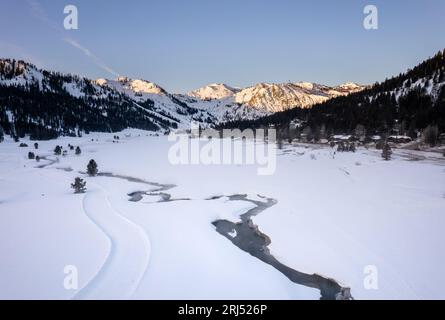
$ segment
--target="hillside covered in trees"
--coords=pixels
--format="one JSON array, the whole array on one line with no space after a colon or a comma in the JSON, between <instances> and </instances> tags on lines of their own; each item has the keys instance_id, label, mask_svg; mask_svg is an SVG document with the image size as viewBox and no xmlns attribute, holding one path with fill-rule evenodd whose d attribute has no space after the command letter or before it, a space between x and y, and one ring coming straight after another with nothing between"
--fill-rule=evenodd
<instances>
[{"instance_id":1,"label":"hillside covered in trees","mask_svg":"<svg viewBox=\"0 0 445 320\"><path fill-rule=\"evenodd\" d=\"M69 74L63 74L39 69L28 63L11 59L0 59L0 137L6 134L15 137L21 137L28 135L35 140L56 138L61 135L80 135L91 131L106 132L114 132L129 128L135 128L156 131L166 131L177 128L181 118L201 117L198 111L179 101L175 101L172 97L164 97L175 111L173 115L157 108L155 102L149 98L136 100L126 93L109 86L99 84L93 80L88 79Z\"/></svg>"},{"instance_id":2,"label":"hillside covered in trees","mask_svg":"<svg viewBox=\"0 0 445 320\"><path fill-rule=\"evenodd\" d=\"M309 130L315 133L323 129L326 135L335 134L345 134L352 133L359 127L365 129L368 134L386 133L397 126L399 133L414 136L420 131L431 125L438 127L439 132L445 132L445 49L407 72L375 84L367 89L360 92L335 98L314 106L310 109L303 109L297 108L281 112L252 121L241 121L226 123L221 127L252 128L273 125L280 127L288 127L291 121L299 120Z\"/></svg>"}]
</instances>

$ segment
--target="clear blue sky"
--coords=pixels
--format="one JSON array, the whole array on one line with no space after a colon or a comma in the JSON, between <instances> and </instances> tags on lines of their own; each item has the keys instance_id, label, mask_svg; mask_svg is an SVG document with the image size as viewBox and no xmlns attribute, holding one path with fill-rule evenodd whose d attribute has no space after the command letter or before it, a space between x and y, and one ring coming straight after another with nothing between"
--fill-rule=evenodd
<instances>
[{"instance_id":1,"label":"clear blue sky","mask_svg":"<svg viewBox=\"0 0 445 320\"><path fill-rule=\"evenodd\" d=\"M401 72L445 47L445 0L385 0L379 1L343 0L304 0L159 0L132 1L102 0L0 0L0 56L26 59L42 67L57 71L70 72L93 78L101 77L114 78L112 71L122 75L154 81L172 92L184 92L209 83L221 82L236 86L246 86L261 82L308 81L332 85L350 81L367 84ZM77 5L79 12L79 30L63 30L63 7L68 4ZM362 25L364 16L363 9L366 4L375 4L379 10L379 29L374 31L365 30Z\"/></svg>"}]
</instances>

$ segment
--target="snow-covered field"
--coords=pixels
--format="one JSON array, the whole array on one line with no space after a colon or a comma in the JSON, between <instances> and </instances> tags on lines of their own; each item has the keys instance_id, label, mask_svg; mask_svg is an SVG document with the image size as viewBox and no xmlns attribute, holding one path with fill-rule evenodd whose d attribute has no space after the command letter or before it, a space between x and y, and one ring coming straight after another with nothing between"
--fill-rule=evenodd
<instances>
[{"instance_id":1,"label":"snow-covered field","mask_svg":"<svg viewBox=\"0 0 445 320\"><path fill-rule=\"evenodd\" d=\"M254 223L271 239L270 252L281 262L298 271L325 275L349 287L355 299L445 299L443 270L445 266L445 161L433 154L423 153L422 160L413 161L406 155L407 151L396 151L392 161L383 161L377 151L360 149L355 153L339 153L334 156L329 147L287 146L278 152L276 172L269 176L258 176L256 167L251 165L171 165L167 156L172 143L165 137L148 136L147 132L132 130L130 137L121 132L119 143L113 143L113 134L92 134L79 138L64 138L39 143L39 149L34 151L33 142L23 139L30 147L22 148L8 138L0 146L0 298L73 299L115 298L122 299L318 299L320 294L318 290L295 284L274 268L241 250L216 231L211 222L222 219L238 222L239 216L254 206L248 201L230 201L228 197L210 198L238 194L248 194L249 199L261 199L258 195L276 199L278 203L253 218ZM65 289L65 266L75 266L78 273L78 290ZM95 159L101 172L109 172L116 176L87 177L84 173L89 159ZM376 267L378 289L367 289L364 285L366 266ZM70 149L67 156L54 156L52 151L57 144L67 147L68 143L82 148L82 154L77 156ZM74 195L70 185L77 175L87 180L87 193ZM173 201L162 201L158 184L174 184L168 191ZM156 195L144 194L139 202L130 201L128 194L137 191L152 192ZM29 150L56 162L43 159L39 162L26 159Z\"/></svg>"}]
</instances>

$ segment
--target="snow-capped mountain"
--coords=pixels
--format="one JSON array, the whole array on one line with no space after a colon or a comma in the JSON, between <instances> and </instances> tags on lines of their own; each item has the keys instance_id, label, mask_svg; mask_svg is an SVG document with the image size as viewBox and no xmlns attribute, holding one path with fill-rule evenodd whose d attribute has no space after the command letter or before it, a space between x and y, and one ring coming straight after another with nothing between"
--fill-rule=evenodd
<instances>
[{"instance_id":1,"label":"snow-capped mountain","mask_svg":"<svg viewBox=\"0 0 445 320\"><path fill-rule=\"evenodd\" d=\"M103 87L108 87L113 89L130 97L138 104L143 104L147 101L152 102L151 110L170 118L178 119L178 127L182 127L182 122L185 126L189 126L191 120L201 122L203 126L229 121L245 119L255 119L268 114L266 110L255 109L235 102L234 94L240 90L223 84L215 84L204 87L194 91L194 96L190 93L186 95L169 93L164 89L155 83L144 80L130 79L126 77L120 77L116 80L100 79L95 80L95 83ZM188 116L190 110L194 110L193 117Z\"/></svg>"},{"instance_id":2,"label":"snow-capped mountain","mask_svg":"<svg viewBox=\"0 0 445 320\"><path fill-rule=\"evenodd\" d=\"M298 82L296 83L286 83L280 84L260 83L251 87L240 89L236 89L223 84L213 84L197 89L187 94L190 96L204 101L213 100L225 100L222 104L233 103L258 110L264 113L269 113L281 111L295 107L306 108L310 107L315 104L320 103L337 96L346 95L363 90L366 87L353 83L346 83L333 88L328 86L307 82Z\"/></svg>"},{"instance_id":3,"label":"snow-capped mountain","mask_svg":"<svg viewBox=\"0 0 445 320\"><path fill-rule=\"evenodd\" d=\"M120 77L116 80L102 79L98 79L94 82L102 87L106 87L116 91L129 97L137 106L142 107L149 113L156 115L166 120L173 121L179 129L189 127L191 121L201 122L204 126L218 121L211 113L204 109L201 110L190 105L178 95L174 95L169 93L164 89L155 83L146 80L136 79L131 79L127 77Z\"/></svg>"},{"instance_id":4,"label":"snow-capped mountain","mask_svg":"<svg viewBox=\"0 0 445 320\"><path fill-rule=\"evenodd\" d=\"M343 84L342 84L334 88L336 91L343 92L347 94L348 94L361 91L367 87L367 86L358 85L358 84L350 82L348 82Z\"/></svg>"},{"instance_id":5,"label":"snow-capped mountain","mask_svg":"<svg viewBox=\"0 0 445 320\"><path fill-rule=\"evenodd\" d=\"M302 108L308 108L315 104L323 102L335 97L348 94L362 90L366 87L349 83L337 87L333 87L307 82L299 82L295 83L287 83L279 84L261 83L249 88L242 90L235 95L235 102L247 105L254 108L261 109L270 112L277 112L297 107Z\"/></svg>"},{"instance_id":6,"label":"snow-capped mountain","mask_svg":"<svg viewBox=\"0 0 445 320\"><path fill-rule=\"evenodd\" d=\"M124 92L129 95L139 96L143 94L154 94L165 95L167 92L163 88L156 84L152 82L144 80L138 79L134 80L127 77L119 77L115 80L110 80L102 78L96 80L95 83L101 86L108 86L112 87L121 92Z\"/></svg>"},{"instance_id":7,"label":"snow-capped mountain","mask_svg":"<svg viewBox=\"0 0 445 320\"><path fill-rule=\"evenodd\" d=\"M202 100L185 95L175 95L178 99L186 103L190 106L199 110L207 112L212 115L216 122L214 123L220 123L238 120L252 120L257 119L270 113L264 110L254 108L241 104L236 103L233 95L220 99L214 99L206 98Z\"/></svg>"},{"instance_id":8,"label":"snow-capped mountain","mask_svg":"<svg viewBox=\"0 0 445 320\"><path fill-rule=\"evenodd\" d=\"M320 90L324 95L321 99L329 95L339 95L334 98L315 105L308 109L295 108L254 121L247 121L250 127L280 124L282 126L293 123L304 123L307 129L319 137L319 129L323 128L324 134L340 133L355 134L357 130L363 135L364 131L370 134L384 135L390 133L409 136L414 139L422 132L432 131L432 146L434 142L434 132L445 132L445 49L405 72L368 87L363 90L355 84L347 83L334 88L314 87L306 84L302 87L306 90ZM265 94L278 89L270 86L264 86L264 101L259 102L266 103L271 97ZM227 124L226 127L243 127L247 124L241 121ZM249 97L248 101L258 102ZM356 91L353 95L347 93ZM291 88L295 88L294 84Z\"/></svg>"},{"instance_id":9,"label":"snow-capped mountain","mask_svg":"<svg viewBox=\"0 0 445 320\"><path fill-rule=\"evenodd\" d=\"M189 128L191 121L196 121L205 126L236 120L253 120L271 113L294 107L306 107L333 97L360 90L362 86L347 84L335 88L309 83L267 84L263 83L246 89L234 88L224 84L214 84L192 91L188 95L172 94L152 81L122 77L115 79L101 79L92 80L74 75L42 70L27 62L8 59L0 59L0 87L3 91L3 95L0 99L1 112L6 120L6 113L15 114L15 119L21 118L23 128L35 127L36 133L50 131L56 134L71 134L75 131L112 131L132 127L157 131L166 131L179 128Z\"/></svg>"},{"instance_id":10,"label":"snow-capped mountain","mask_svg":"<svg viewBox=\"0 0 445 320\"><path fill-rule=\"evenodd\" d=\"M205 86L195 90L188 93L189 96L203 100L222 99L230 97L236 94L241 89L231 87L225 84L212 84Z\"/></svg>"},{"instance_id":11,"label":"snow-capped mountain","mask_svg":"<svg viewBox=\"0 0 445 320\"><path fill-rule=\"evenodd\" d=\"M217 122L217 119L205 110L200 110L190 106L154 83L143 80L135 80L124 77L113 80L101 79L93 80L69 74L63 74L39 69L30 63L9 59L0 59L0 124L7 132L16 131L17 135L30 134L37 139L51 138L63 134L73 135L89 131L116 131L131 127L155 131L166 131L179 128L190 128L190 121L197 121L206 126Z\"/></svg>"}]
</instances>

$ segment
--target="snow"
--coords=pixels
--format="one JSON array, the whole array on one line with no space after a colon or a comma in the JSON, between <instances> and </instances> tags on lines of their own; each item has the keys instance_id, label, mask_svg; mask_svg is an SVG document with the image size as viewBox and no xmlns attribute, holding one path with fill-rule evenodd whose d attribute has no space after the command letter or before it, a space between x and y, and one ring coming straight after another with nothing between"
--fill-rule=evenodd
<instances>
[{"instance_id":1,"label":"snow","mask_svg":"<svg viewBox=\"0 0 445 320\"><path fill-rule=\"evenodd\" d=\"M141 103L148 102L153 107L143 108L151 116L154 123L160 124L156 119L161 118L175 124L174 128L186 129L192 121L200 121L204 127L217 123L238 120L249 120L268 115L273 112L280 111L296 107L306 108L334 97L360 91L366 87L350 83L344 84L337 87L330 87L308 82L303 82L276 84L261 83L245 89L235 88L225 84L211 84L193 91L185 95L169 93L154 82L141 79L133 79L123 76L113 80L102 78L94 80L84 79L74 76L70 83L65 81L62 85L67 93L76 98L82 98L86 96L85 89L86 82L90 83L95 90L95 94L87 95L93 99L108 98L123 95L132 101L137 106L141 108ZM45 76L43 71L28 63L21 63L23 73L10 80L0 79L1 84L16 86L37 83L41 89L52 90L47 83L43 89ZM8 65L12 64L6 60L0 60Z\"/></svg>"},{"instance_id":2,"label":"snow","mask_svg":"<svg viewBox=\"0 0 445 320\"><path fill-rule=\"evenodd\" d=\"M219 99L227 98L232 96L240 90L229 86L225 84L212 84L205 86L190 92L188 95L202 100Z\"/></svg>"},{"instance_id":3,"label":"snow","mask_svg":"<svg viewBox=\"0 0 445 320\"><path fill-rule=\"evenodd\" d=\"M349 135L333 135L332 137L333 139L344 140L348 140L353 136Z\"/></svg>"},{"instance_id":4,"label":"snow","mask_svg":"<svg viewBox=\"0 0 445 320\"><path fill-rule=\"evenodd\" d=\"M275 198L278 203L253 218L253 222L271 239L270 252L281 262L298 271L322 274L350 287L355 299L444 299L442 271L445 263L445 251L439 248L444 241L445 161L433 153L423 151L424 160L409 161L408 150L394 150L392 161L382 161L379 151L360 149L355 153L332 154L330 147L303 145L286 146L278 155L276 173L269 176L258 176L254 165L173 165L168 162L168 149L173 144L164 137L155 137L141 130L127 130L119 134L120 143L112 143L114 134L94 133L78 138L63 137L52 141L40 141L36 155L50 156L56 144L81 146L82 154L78 157L71 150L57 162L44 168L36 167L48 162L27 159L27 152L34 148L21 148L8 137L0 146L0 298L75 299L105 298L127 299L316 299L320 296L317 290L294 284L278 271L238 248L216 231L211 222L222 219L238 222L241 214L254 207L253 203L241 200L231 201L228 195L247 194L249 199L263 202L265 197ZM136 182L114 177L88 177L81 173L91 157L97 161L100 171L176 186L167 191L173 199L190 199L164 202L158 196L144 196L140 202L130 202L128 194L136 191L153 192L157 187L142 181ZM79 271L79 289L66 291L63 286L65 265L75 265ZM376 266L379 273L378 290L364 289L364 268L369 265ZM77 175L87 180L87 193L74 195L69 186ZM22 139L30 146L32 142Z\"/></svg>"},{"instance_id":5,"label":"snow","mask_svg":"<svg viewBox=\"0 0 445 320\"><path fill-rule=\"evenodd\" d=\"M233 88L225 84L211 84L200 88L188 93L188 96L207 102L212 105L218 104L220 109L224 105L237 103L243 105L247 109L251 109L266 113L282 111L294 107L299 107L306 108L334 97L360 91L366 87L352 83L346 83L336 87L330 87L309 82L297 82L295 83L285 83L281 84L261 83L255 85L244 89Z\"/></svg>"},{"instance_id":6,"label":"snow","mask_svg":"<svg viewBox=\"0 0 445 320\"><path fill-rule=\"evenodd\" d=\"M330 87L318 84L306 82L299 82L295 83L287 83L279 84L261 83L251 87L243 89L234 96L237 103L245 104L251 107L264 110L270 112L277 112L296 107L304 108L308 108L315 104L324 102L331 98L363 90L365 86L348 86Z\"/></svg>"},{"instance_id":7,"label":"snow","mask_svg":"<svg viewBox=\"0 0 445 320\"><path fill-rule=\"evenodd\" d=\"M84 96L84 93L80 90L79 86L75 83L64 83L63 86L64 89L72 96L79 98Z\"/></svg>"},{"instance_id":8,"label":"snow","mask_svg":"<svg viewBox=\"0 0 445 320\"><path fill-rule=\"evenodd\" d=\"M387 138L400 139L412 140L412 138L408 136L402 135L391 135Z\"/></svg>"}]
</instances>

